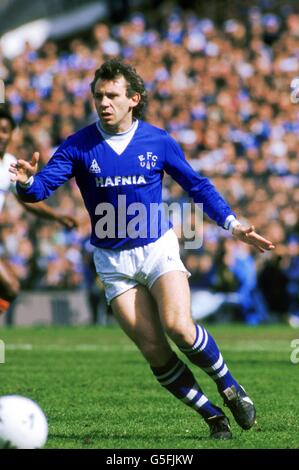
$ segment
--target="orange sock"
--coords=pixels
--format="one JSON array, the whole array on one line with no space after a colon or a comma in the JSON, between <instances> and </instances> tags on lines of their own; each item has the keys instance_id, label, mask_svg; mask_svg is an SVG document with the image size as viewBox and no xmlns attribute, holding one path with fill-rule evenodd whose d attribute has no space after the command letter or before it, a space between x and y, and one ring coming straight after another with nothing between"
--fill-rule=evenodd
<instances>
[{"instance_id":1,"label":"orange sock","mask_svg":"<svg viewBox=\"0 0 299 470\"><path fill-rule=\"evenodd\" d=\"M8 309L10 305L10 302L7 301L1 298L0 299L0 316L3 312L4 314Z\"/></svg>"}]
</instances>

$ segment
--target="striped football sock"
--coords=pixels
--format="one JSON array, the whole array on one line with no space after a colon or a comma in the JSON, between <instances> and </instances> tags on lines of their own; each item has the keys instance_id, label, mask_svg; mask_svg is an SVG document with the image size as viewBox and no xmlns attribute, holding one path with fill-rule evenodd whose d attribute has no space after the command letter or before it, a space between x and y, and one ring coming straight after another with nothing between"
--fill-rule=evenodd
<instances>
[{"instance_id":1,"label":"striped football sock","mask_svg":"<svg viewBox=\"0 0 299 470\"><path fill-rule=\"evenodd\" d=\"M212 416L218 415L222 415L223 413L220 409L213 405L205 395L196 381L195 378L189 368L179 359L175 353L173 353L172 357L164 367L151 367L152 371L159 383L177 398L200 414L205 420Z\"/></svg>"},{"instance_id":2,"label":"striped football sock","mask_svg":"<svg viewBox=\"0 0 299 470\"><path fill-rule=\"evenodd\" d=\"M205 328L197 324L195 325L196 331L196 338L194 343L190 348L180 347L180 349L189 359L193 363L198 366L208 374L216 383L220 393L227 388L234 385L238 391L239 386L235 379L234 379L225 363L216 343L211 335L207 331Z\"/></svg>"}]
</instances>

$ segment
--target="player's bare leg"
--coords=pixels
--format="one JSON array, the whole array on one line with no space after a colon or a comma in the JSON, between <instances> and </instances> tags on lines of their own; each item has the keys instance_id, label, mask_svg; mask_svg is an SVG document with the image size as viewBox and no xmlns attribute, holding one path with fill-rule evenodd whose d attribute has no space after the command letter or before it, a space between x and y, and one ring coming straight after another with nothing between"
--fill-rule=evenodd
<instances>
[{"instance_id":1,"label":"player's bare leg","mask_svg":"<svg viewBox=\"0 0 299 470\"><path fill-rule=\"evenodd\" d=\"M152 287L151 292L156 301L163 326L169 337L179 346L190 346L194 343L196 336L196 329L191 314L191 302L189 285L186 273L181 271L171 271L159 277Z\"/></svg>"},{"instance_id":2,"label":"player's bare leg","mask_svg":"<svg viewBox=\"0 0 299 470\"><path fill-rule=\"evenodd\" d=\"M210 428L210 436L217 439L227 439L231 438L231 433L228 421L221 409L212 404L204 394L189 368L184 364L172 350L168 342L162 327L155 301L147 289L140 285L129 290L112 300L111 304L114 314L125 332L133 340L149 363L153 373L160 384L176 397L192 408L204 418Z\"/></svg>"},{"instance_id":3,"label":"player's bare leg","mask_svg":"<svg viewBox=\"0 0 299 470\"><path fill-rule=\"evenodd\" d=\"M156 305L152 297L146 288L142 286L135 286L112 300L111 305L114 314L125 333L131 338L151 365L158 367L166 364L173 353L163 331Z\"/></svg>"},{"instance_id":4,"label":"player's bare leg","mask_svg":"<svg viewBox=\"0 0 299 470\"><path fill-rule=\"evenodd\" d=\"M157 303L162 324L170 338L174 341L184 354L195 364L205 371L215 382L219 392L224 400L225 404L229 407L236 421L242 428L246 430L251 428L255 422L256 413L254 405L246 393L243 387L239 385L230 372L214 340L205 328L193 322L191 314L190 303L190 293L188 281L185 273L180 271L172 271L160 276L156 281L152 287L151 292Z\"/></svg>"}]
</instances>

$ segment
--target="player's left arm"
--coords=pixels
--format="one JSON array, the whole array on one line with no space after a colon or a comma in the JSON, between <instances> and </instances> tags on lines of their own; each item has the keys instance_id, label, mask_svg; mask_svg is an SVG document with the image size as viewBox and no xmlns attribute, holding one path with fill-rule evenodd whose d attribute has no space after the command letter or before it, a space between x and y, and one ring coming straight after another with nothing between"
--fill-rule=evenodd
<instances>
[{"instance_id":1,"label":"player's left arm","mask_svg":"<svg viewBox=\"0 0 299 470\"><path fill-rule=\"evenodd\" d=\"M209 179L195 172L187 161L179 145L172 138L168 138L166 154L165 169L183 188L192 197L195 202L203 203L203 208L205 213L220 226L232 233L234 237L245 243L252 245L262 252L274 249L274 244L257 233L253 226L247 226L243 225L236 219L236 215L221 195L210 181Z\"/></svg>"},{"instance_id":2,"label":"player's left arm","mask_svg":"<svg viewBox=\"0 0 299 470\"><path fill-rule=\"evenodd\" d=\"M229 229L227 222L228 217L236 219L236 216L230 207L208 178L194 171L190 164L186 159L182 150L175 140L168 135L165 140L166 147L165 152L165 157L164 168L167 173L171 175L176 182L185 190L194 201L194 202L203 204L203 210L212 220L225 229Z\"/></svg>"}]
</instances>

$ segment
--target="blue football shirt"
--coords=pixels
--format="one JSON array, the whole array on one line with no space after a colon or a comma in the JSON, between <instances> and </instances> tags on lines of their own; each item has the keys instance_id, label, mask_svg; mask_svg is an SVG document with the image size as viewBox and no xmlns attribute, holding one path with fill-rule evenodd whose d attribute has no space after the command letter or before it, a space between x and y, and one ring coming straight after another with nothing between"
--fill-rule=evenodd
<instances>
[{"instance_id":1,"label":"blue football shirt","mask_svg":"<svg viewBox=\"0 0 299 470\"><path fill-rule=\"evenodd\" d=\"M162 201L162 181L164 172L168 173L192 197L195 202L202 203L204 212L219 225L223 227L227 217L234 214L229 206L208 179L195 172L187 161L180 147L168 133L143 121L139 121L138 126L131 141L120 155L113 150L103 137L96 123L89 125L68 138L56 151L44 168L34 176L34 182L27 188L17 184L18 195L26 202L35 202L48 198L52 192L69 179L74 176L81 193L91 221L91 243L98 247L113 249L126 249L144 245L154 241L169 229L171 225L170 221L161 217L153 217L151 210L152 205L159 205ZM134 226L135 208L139 216L138 224L142 226L141 237L130 236L130 221ZM151 225L156 222L157 230L151 230ZM140 206L145 209L140 213Z\"/></svg>"}]
</instances>

